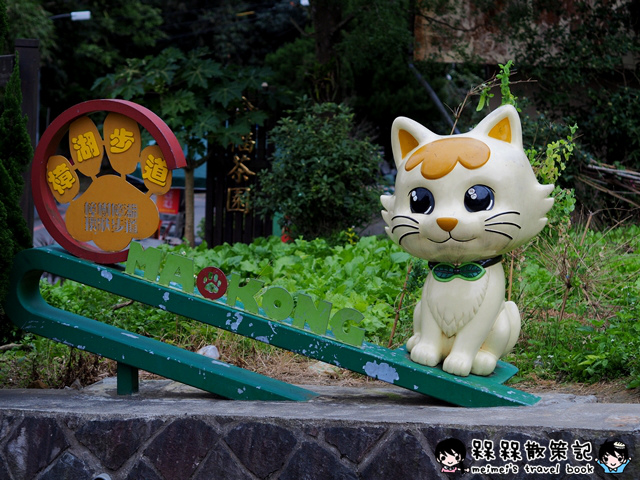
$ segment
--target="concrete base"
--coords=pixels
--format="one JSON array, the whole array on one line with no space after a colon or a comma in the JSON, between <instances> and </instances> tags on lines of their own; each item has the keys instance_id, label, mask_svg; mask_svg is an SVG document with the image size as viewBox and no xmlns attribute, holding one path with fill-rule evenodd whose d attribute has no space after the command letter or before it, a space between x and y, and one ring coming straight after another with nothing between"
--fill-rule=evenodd
<instances>
[{"instance_id":1,"label":"concrete base","mask_svg":"<svg viewBox=\"0 0 640 480\"><path fill-rule=\"evenodd\" d=\"M604 478L640 479L640 404L597 404L594 397L563 395L544 396L536 406L468 409L438 405L427 397L395 387L376 388L307 387L322 395L309 403L228 401L171 381L145 381L140 383L140 393L129 397L117 397L115 378L81 390L0 390L0 479L20 480L103 479L119 480L248 479L426 479L455 478L476 479ZM609 438L625 443L631 460L623 472L611 477L596 462L599 448ZM466 448L465 473L443 473L434 452L439 442L449 438L459 439Z\"/></svg>"}]
</instances>

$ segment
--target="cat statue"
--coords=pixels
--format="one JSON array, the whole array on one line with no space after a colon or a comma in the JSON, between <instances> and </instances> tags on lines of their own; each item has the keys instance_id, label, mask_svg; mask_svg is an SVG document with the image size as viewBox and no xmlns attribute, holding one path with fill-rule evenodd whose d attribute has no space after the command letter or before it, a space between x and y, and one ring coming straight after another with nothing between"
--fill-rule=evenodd
<instances>
[{"instance_id":1,"label":"cat statue","mask_svg":"<svg viewBox=\"0 0 640 480\"><path fill-rule=\"evenodd\" d=\"M441 137L414 121L404 117L397 118L392 125L392 146L398 174L394 194L381 196L386 232L396 243L413 256L429 261L430 270L414 313L414 331L406 346L413 362L433 367L443 361L442 370L458 376L477 375L488 376L494 371L498 359L513 348L520 333L520 315L515 302L505 300L505 278L501 256L527 242L540 232L547 222L545 215L554 204L549 195L555 186L539 184L523 149L521 124L516 108L507 104L489 114L469 133Z\"/></svg>"}]
</instances>

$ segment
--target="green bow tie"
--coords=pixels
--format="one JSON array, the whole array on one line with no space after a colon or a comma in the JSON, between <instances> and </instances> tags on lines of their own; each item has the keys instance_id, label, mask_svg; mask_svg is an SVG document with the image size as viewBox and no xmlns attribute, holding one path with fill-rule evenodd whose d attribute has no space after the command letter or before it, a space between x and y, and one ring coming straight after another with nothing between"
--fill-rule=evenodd
<instances>
[{"instance_id":1,"label":"green bow tie","mask_svg":"<svg viewBox=\"0 0 640 480\"><path fill-rule=\"evenodd\" d=\"M435 279L441 282L447 282L452 280L455 278L460 278L469 281L479 280L486 272L485 266L486 267L493 265L501 261L502 257L498 256L489 259L481 260L477 262L469 262L456 266L450 263L440 262L442 263L435 263L429 262L429 266Z\"/></svg>"},{"instance_id":2,"label":"green bow tie","mask_svg":"<svg viewBox=\"0 0 640 480\"><path fill-rule=\"evenodd\" d=\"M470 281L476 280L482 277L486 272L485 268L478 264L474 263L465 263L457 266L447 263L439 263L433 267L432 272L435 279L442 282L447 282L452 280L455 278L461 278Z\"/></svg>"}]
</instances>

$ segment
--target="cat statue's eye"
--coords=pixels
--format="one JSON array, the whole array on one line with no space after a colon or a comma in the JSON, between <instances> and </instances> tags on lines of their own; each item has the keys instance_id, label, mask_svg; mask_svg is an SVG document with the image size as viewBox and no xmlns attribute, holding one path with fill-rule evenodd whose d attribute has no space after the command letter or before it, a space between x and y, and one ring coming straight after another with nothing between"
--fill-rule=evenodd
<instances>
[{"instance_id":1,"label":"cat statue's eye","mask_svg":"<svg viewBox=\"0 0 640 480\"><path fill-rule=\"evenodd\" d=\"M412 213L416 213L428 215L433 211L434 205L435 203L433 195L428 189L421 187L414 189L410 192L410 206Z\"/></svg>"},{"instance_id":2,"label":"cat statue's eye","mask_svg":"<svg viewBox=\"0 0 640 480\"><path fill-rule=\"evenodd\" d=\"M464 201L465 208L470 212L476 212L490 210L494 204L494 193L489 187L482 185L474 185L467 190L465 194Z\"/></svg>"}]
</instances>

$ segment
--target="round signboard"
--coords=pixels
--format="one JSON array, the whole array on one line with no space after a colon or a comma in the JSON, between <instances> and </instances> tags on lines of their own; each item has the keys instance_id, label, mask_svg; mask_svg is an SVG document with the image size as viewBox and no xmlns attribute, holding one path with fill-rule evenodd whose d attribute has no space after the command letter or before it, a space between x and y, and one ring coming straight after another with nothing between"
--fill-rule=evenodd
<instances>
[{"instance_id":1,"label":"round signboard","mask_svg":"<svg viewBox=\"0 0 640 480\"><path fill-rule=\"evenodd\" d=\"M157 229L159 220L157 207L151 198L151 194L162 195L170 189L172 176L171 171L186 166L184 154L178 140L165 122L145 107L125 100L106 99L83 102L65 111L53 121L44 133L36 149L32 166L32 187L35 206L42 222L54 240L71 253L81 258L103 264L109 264L126 261L130 241L151 237ZM145 190L138 189L127 181L127 175L133 172L140 164ZM104 112L106 116L102 124L102 135L89 114ZM156 143L143 148L140 127L146 130ZM68 136L68 155L59 154L64 138ZM64 219L57 207L68 203Z\"/></svg>"}]
</instances>

